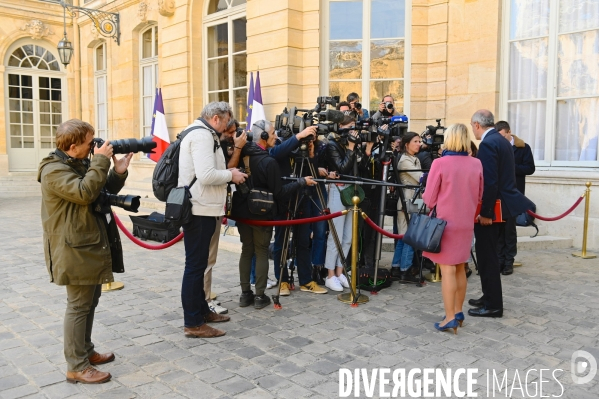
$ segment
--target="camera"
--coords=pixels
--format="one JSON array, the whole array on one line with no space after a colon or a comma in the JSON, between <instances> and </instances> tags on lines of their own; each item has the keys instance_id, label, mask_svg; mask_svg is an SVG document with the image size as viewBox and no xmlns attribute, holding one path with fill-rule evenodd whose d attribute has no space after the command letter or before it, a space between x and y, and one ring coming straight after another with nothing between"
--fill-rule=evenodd
<instances>
[{"instance_id":1,"label":"camera","mask_svg":"<svg viewBox=\"0 0 599 399\"><path fill-rule=\"evenodd\" d=\"M436 118L437 126L430 125L426 126L425 131L421 135L422 141L427 147L423 149L432 153L433 158L437 158L439 148L443 145L444 141L444 133L446 128L440 124L441 120Z\"/></svg>"},{"instance_id":2,"label":"camera","mask_svg":"<svg viewBox=\"0 0 599 399\"><path fill-rule=\"evenodd\" d=\"M94 202L94 211L101 213L106 213L105 210L106 207L115 206L119 207L127 211L137 213L140 205L140 196L128 195L119 195L111 194L107 192L103 189L100 194L98 198Z\"/></svg>"},{"instance_id":3,"label":"camera","mask_svg":"<svg viewBox=\"0 0 599 399\"><path fill-rule=\"evenodd\" d=\"M157 143L153 141L151 136L140 139L136 139L132 138L128 139L111 140L110 143L113 147L113 154L124 154L141 152L148 153L154 153L153 149L157 147ZM93 144L91 151L92 155L94 152L94 148L98 148L102 146L105 141L101 138L93 138Z\"/></svg>"},{"instance_id":4,"label":"camera","mask_svg":"<svg viewBox=\"0 0 599 399\"><path fill-rule=\"evenodd\" d=\"M250 189L246 182L244 182L242 183L236 184L236 188L241 194L245 195L249 194L250 190ZM247 173L245 168L242 167L237 169L243 173Z\"/></svg>"},{"instance_id":5,"label":"camera","mask_svg":"<svg viewBox=\"0 0 599 399\"><path fill-rule=\"evenodd\" d=\"M237 128L236 131L235 135L236 137L240 137L244 132L245 130L241 127L239 128ZM253 140L253 135L249 134L247 134L247 141L250 142Z\"/></svg>"},{"instance_id":6,"label":"camera","mask_svg":"<svg viewBox=\"0 0 599 399\"><path fill-rule=\"evenodd\" d=\"M385 102L385 108L388 110L393 110L394 108L394 104L391 102Z\"/></svg>"},{"instance_id":7,"label":"camera","mask_svg":"<svg viewBox=\"0 0 599 399\"><path fill-rule=\"evenodd\" d=\"M311 126L317 126L316 136L325 136L332 132L338 132L338 124L342 122L345 116L343 112L330 109L326 109L326 105L335 106L340 97L318 96L316 106L312 109L300 109L293 106L289 111L286 106L282 113L276 116L275 123L275 129L279 137L285 140ZM317 137L309 137L301 140L299 149L302 156L307 156L308 146L309 142L315 140Z\"/></svg>"}]
</instances>

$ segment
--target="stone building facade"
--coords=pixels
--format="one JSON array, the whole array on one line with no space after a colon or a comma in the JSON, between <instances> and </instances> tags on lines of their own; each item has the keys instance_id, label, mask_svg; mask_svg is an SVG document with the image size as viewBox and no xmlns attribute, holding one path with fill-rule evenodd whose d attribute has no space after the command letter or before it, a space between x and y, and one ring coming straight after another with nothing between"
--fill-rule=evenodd
<instances>
[{"instance_id":1,"label":"stone building facade","mask_svg":"<svg viewBox=\"0 0 599 399\"><path fill-rule=\"evenodd\" d=\"M512 124L513 132L532 146L538 171L527 179L527 195L536 202L539 214L554 215L569 207L584 190L584 181L599 185L598 133L599 129L599 0L342 0L69 0L72 5L120 13L120 44L99 34L89 16L66 14L66 34L76 50L67 68L60 63L56 46L63 36L63 7L48 0L3 0L0 8L0 144L0 175L34 171L40 159L54 147L53 132L60 121L75 117L91 122L105 139L140 137L149 134L156 86L162 89L167 123L172 138L199 114L205 103L216 98L230 102L240 120L244 120L249 73L259 70L266 115L271 121L285 106L312 107L318 95L359 93L365 108L374 109L383 95L393 93L398 107L410 118L410 130L420 132L440 117L444 125L459 122L468 123L474 110L485 107ZM550 235L573 237L576 246L582 241L582 206L570 217L545 225ZM589 248L599 249L599 194L595 193L590 208ZM133 178L141 180L149 178L154 163L137 154L132 170Z\"/></svg>"}]
</instances>

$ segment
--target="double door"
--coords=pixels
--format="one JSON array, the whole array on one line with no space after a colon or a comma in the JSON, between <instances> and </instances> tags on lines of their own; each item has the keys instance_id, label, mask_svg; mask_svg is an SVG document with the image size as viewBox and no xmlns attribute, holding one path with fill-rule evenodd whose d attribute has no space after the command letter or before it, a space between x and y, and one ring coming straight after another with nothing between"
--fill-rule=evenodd
<instances>
[{"instance_id":1,"label":"double door","mask_svg":"<svg viewBox=\"0 0 599 399\"><path fill-rule=\"evenodd\" d=\"M64 83L62 77L41 74L14 72L10 71L7 75L7 117L7 147L10 171L29 171L36 170L41 160L56 147L56 128L63 120L63 111L65 107L63 99L63 91Z\"/></svg>"}]
</instances>

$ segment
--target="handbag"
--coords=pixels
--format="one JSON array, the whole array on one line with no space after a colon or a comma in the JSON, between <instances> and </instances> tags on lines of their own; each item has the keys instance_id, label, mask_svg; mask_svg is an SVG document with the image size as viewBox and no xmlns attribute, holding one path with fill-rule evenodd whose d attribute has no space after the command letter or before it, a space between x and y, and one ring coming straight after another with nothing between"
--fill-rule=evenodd
<instances>
[{"instance_id":1,"label":"handbag","mask_svg":"<svg viewBox=\"0 0 599 399\"><path fill-rule=\"evenodd\" d=\"M192 217L192 205L190 200L192 197L190 191L190 189L196 181L196 176L194 178L189 186L178 187L171 189L166 201L165 218L179 225L183 225L189 223Z\"/></svg>"},{"instance_id":2,"label":"handbag","mask_svg":"<svg viewBox=\"0 0 599 399\"><path fill-rule=\"evenodd\" d=\"M339 186L335 185L340 194L340 198L343 205L347 207L353 207L353 203L352 199L354 196L358 196L360 200L359 203L363 201L365 197L364 191L360 185L353 185L351 184L343 189L339 189Z\"/></svg>"},{"instance_id":3,"label":"handbag","mask_svg":"<svg viewBox=\"0 0 599 399\"><path fill-rule=\"evenodd\" d=\"M264 190L256 189L251 189L248 195L248 206L250 213L260 216L265 216L270 215L273 209L274 205L274 197L273 193Z\"/></svg>"},{"instance_id":4,"label":"handbag","mask_svg":"<svg viewBox=\"0 0 599 399\"><path fill-rule=\"evenodd\" d=\"M403 238L403 242L409 245L415 249L433 253L439 253L441 250L441 241L442 235L447 223L446 221L436 217L436 207L434 207L431 216L425 214L417 213L412 213L407 230Z\"/></svg>"}]
</instances>

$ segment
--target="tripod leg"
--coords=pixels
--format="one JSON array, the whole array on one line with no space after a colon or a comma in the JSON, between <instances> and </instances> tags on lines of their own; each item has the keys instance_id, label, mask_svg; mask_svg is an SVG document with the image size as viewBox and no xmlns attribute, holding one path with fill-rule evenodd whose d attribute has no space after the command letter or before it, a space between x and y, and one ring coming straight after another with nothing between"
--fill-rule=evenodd
<instances>
[{"instance_id":1,"label":"tripod leg","mask_svg":"<svg viewBox=\"0 0 599 399\"><path fill-rule=\"evenodd\" d=\"M332 236L340 258L344 275L348 278L347 269L347 261L345 256L343 252L342 246L340 241L335 227L332 220L328 219L329 232ZM317 184L316 188L317 194L321 203L324 207L325 202L320 187ZM315 171L312 164L308 163L311 172L314 177ZM352 286L350 284L350 289L352 296L357 298Z\"/></svg>"},{"instance_id":2,"label":"tripod leg","mask_svg":"<svg viewBox=\"0 0 599 399\"><path fill-rule=\"evenodd\" d=\"M273 301L274 307L277 310L283 309L280 303L280 299L281 283L285 280L287 272L286 268L287 260L287 253L289 238L289 231L290 227L289 226L285 228L285 232L283 240L283 246L281 254L280 262L280 266L281 270L280 271L279 282L277 290L277 293L271 296Z\"/></svg>"}]
</instances>

